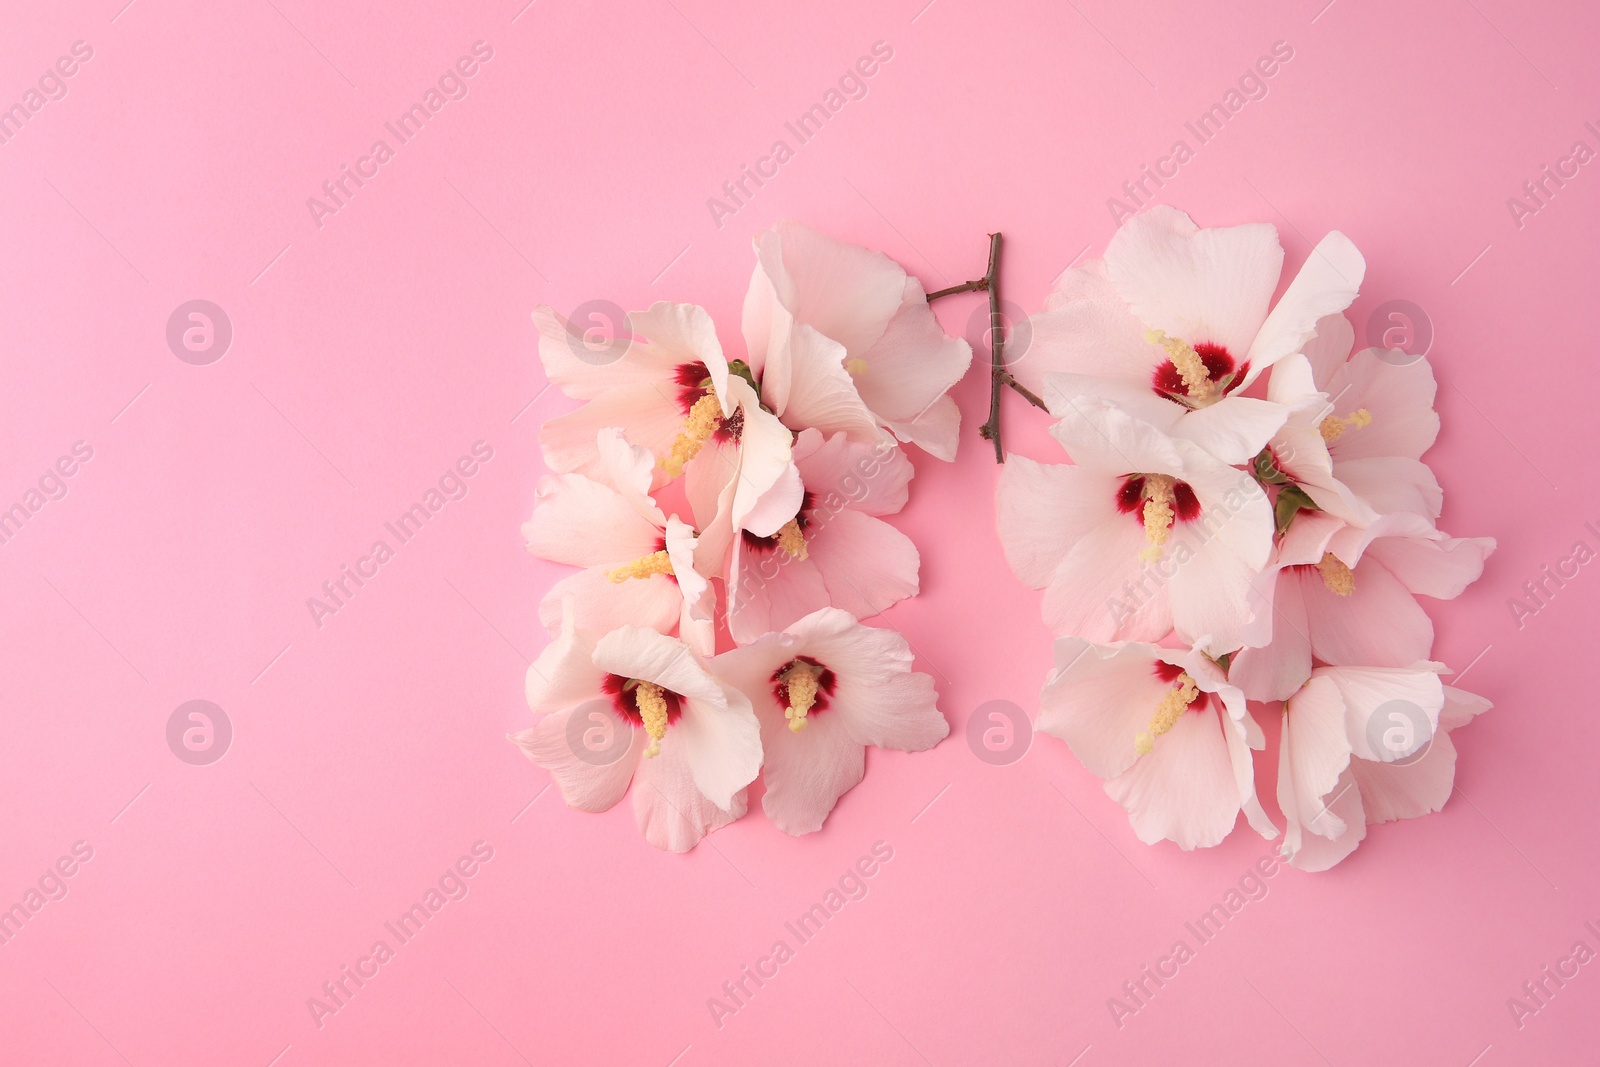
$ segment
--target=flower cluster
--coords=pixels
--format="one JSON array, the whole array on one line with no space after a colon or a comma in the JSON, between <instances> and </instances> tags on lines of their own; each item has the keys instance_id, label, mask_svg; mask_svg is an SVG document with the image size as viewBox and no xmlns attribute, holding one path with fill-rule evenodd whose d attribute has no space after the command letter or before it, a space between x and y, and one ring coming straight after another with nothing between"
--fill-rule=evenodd
<instances>
[{"instance_id":1,"label":"flower cluster","mask_svg":"<svg viewBox=\"0 0 1600 1067\"><path fill-rule=\"evenodd\" d=\"M954 458L960 414L947 393L971 363L971 347L942 333L918 280L880 254L784 222L754 239L757 263L742 309L743 355L728 359L705 309L664 302L628 316L629 339L595 345L546 306L534 312L545 376L581 406L544 424L540 439L548 468L524 534L531 553L581 569L553 586L539 608L553 639L528 670L526 699L541 719L513 738L534 763L550 771L569 806L590 811L608 810L631 788L639 828L652 845L680 852L746 812L746 788L763 773L763 810L779 828L794 835L818 830L840 796L862 780L865 745L914 751L930 748L949 733L929 676L912 670L912 651L900 633L859 623L918 591L920 559L914 544L882 518L904 507L913 468L901 445L908 442L943 460Z\"/></svg>"},{"instance_id":2,"label":"flower cluster","mask_svg":"<svg viewBox=\"0 0 1600 1067\"><path fill-rule=\"evenodd\" d=\"M1447 735L1490 704L1444 683L1445 666L1431 659L1434 627L1415 597L1453 598L1479 576L1493 540L1453 538L1436 529L1443 494L1422 457L1438 435L1433 373L1425 360L1394 350L1353 350L1354 333L1343 313L1357 294L1366 264L1348 237L1330 232L1274 303L1284 256L1274 228L1266 223L1201 230L1182 212L1159 206L1124 223L1101 259L1064 272L1031 326L1032 342L1014 375L1043 396L1071 465L1042 464L1016 455L1005 465L998 491L999 530L1008 561L1021 580L1044 591L1042 614L1057 637L1036 728L1063 740L1126 810L1141 841L1171 840L1186 849L1216 845L1240 816L1269 840L1280 832L1257 798L1252 750L1265 749L1262 704L1282 704L1277 791L1287 862L1308 870L1325 870L1353 851L1373 823L1437 812L1452 791L1455 753Z\"/></svg>"}]
</instances>

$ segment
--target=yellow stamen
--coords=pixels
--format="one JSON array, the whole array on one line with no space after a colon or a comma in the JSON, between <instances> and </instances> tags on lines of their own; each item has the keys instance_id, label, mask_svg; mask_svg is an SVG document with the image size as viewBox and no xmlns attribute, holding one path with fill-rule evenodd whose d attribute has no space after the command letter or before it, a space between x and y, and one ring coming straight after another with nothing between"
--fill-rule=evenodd
<instances>
[{"instance_id":1,"label":"yellow stamen","mask_svg":"<svg viewBox=\"0 0 1600 1067\"><path fill-rule=\"evenodd\" d=\"M1143 522L1149 546L1140 553L1141 560L1153 562L1161 558L1164 546L1168 540L1175 517L1175 477L1161 474L1146 474L1143 479L1142 495L1144 499L1143 512Z\"/></svg>"},{"instance_id":2,"label":"yellow stamen","mask_svg":"<svg viewBox=\"0 0 1600 1067\"><path fill-rule=\"evenodd\" d=\"M1339 440L1347 428L1362 429L1370 425L1373 420L1371 414L1363 407L1344 419L1330 414L1320 423L1319 430L1325 442L1331 444Z\"/></svg>"},{"instance_id":3,"label":"yellow stamen","mask_svg":"<svg viewBox=\"0 0 1600 1067\"><path fill-rule=\"evenodd\" d=\"M635 691L636 701L646 731L651 740L643 754L645 758L653 758L660 753L660 742L666 733L668 721L668 708L662 687L650 681L639 680Z\"/></svg>"},{"instance_id":4,"label":"yellow stamen","mask_svg":"<svg viewBox=\"0 0 1600 1067\"><path fill-rule=\"evenodd\" d=\"M1325 554L1317 565L1326 588L1337 595L1345 597L1352 595L1355 583L1353 573L1350 567L1330 552Z\"/></svg>"},{"instance_id":5,"label":"yellow stamen","mask_svg":"<svg viewBox=\"0 0 1600 1067\"><path fill-rule=\"evenodd\" d=\"M1170 337L1161 330L1150 329L1145 332L1145 338L1149 343L1157 345L1165 350L1181 377L1189 398L1202 401L1214 399L1220 391L1220 386L1211 379L1209 371L1195 349L1187 342L1179 338Z\"/></svg>"},{"instance_id":6,"label":"yellow stamen","mask_svg":"<svg viewBox=\"0 0 1600 1067\"><path fill-rule=\"evenodd\" d=\"M705 442L710 439L721 421L722 415L720 404L713 392L708 391L695 402L685 420L684 427L673 443L670 455L660 458L659 465L671 477L677 477L682 474L684 465L696 456Z\"/></svg>"},{"instance_id":7,"label":"yellow stamen","mask_svg":"<svg viewBox=\"0 0 1600 1067\"><path fill-rule=\"evenodd\" d=\"M803 560L808 558L809 550L796 516L788 521L784 526L780 528L776 536L780 548L789 556L796 559Z\"/></svg>"},{"instance_id":8,"label":"yellow stamen","mask_svg":"<svg viewBox=\"0 0 1600 1067\"><path fill-rule=\"evenodd\" d=\"M853 357L845 362L845 368L852 377L858 377L866 373L868 369L868 365L867 361L859 357Z\"/></svg>"},{"instance_id":9,"label":"yellow stamen","mask_svg":"<svg viewBox=\"0 0 1600 1067\"><path fill-rule=\"evenodd\" d=\"M1181 672L1175 680L1173 688L1166 694L1157 708L1150 722L1148 731L1139 733L1135 739L1135 750L1143 756L1153 750L1155 738L1169 731L1199 695L1197 683L1187 672Z\"/></svg>"},{"instance_id":10,"label":"yellow stamen","mask_svg":"<svg viewBox=\"0 0 1600 1067\"><path fill-rule=\"evenodd\" d=\"M780 676L780 680L787 688L789 704L785 711L789 729L797 733L806 728L808 712L815 706L821 669L804 661L796 661Z\"/></svg>"},{"instance_id":11,"label":"yellow stamen","mask_svg":"<svg viewBox=\"0 0 1600 1067\"><path fill-rule=\"evenodd\" d=\"M673 571L669 553L664 549L641 557L608 571L608 577L611 582L620 584L632 578L646 578L656 575L671 575Z\"/></svg>"}]
</instances>

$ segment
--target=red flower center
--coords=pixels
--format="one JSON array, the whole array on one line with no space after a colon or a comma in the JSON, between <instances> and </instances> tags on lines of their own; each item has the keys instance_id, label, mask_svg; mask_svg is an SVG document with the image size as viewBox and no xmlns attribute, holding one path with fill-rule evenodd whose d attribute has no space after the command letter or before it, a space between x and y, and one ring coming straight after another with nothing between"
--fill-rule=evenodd
<instances>
[{"instance_id":1,"label":"red flower center","mask_svg":"<svg viewBox=\"0 0 1600 1067\"><path fill-rule=\"evenodd\" d=\"M1144 475L1128 475L1116 495L1116 505L1119 511L1133 515L1138 522L1143 523L1143 505ZM1173 485L1175 522L1188 522L1197 519L1201 509L1199 501L1192 488L1186 482L1178 481Z\"/></svg>"},{"instance_id":2,"label":"red flower center","mask_svg":"<svg viewBox=\"0 0 1600 1067\"><path fill-rule=\"evenodd\" d=\"M613 705L620 715L634 725L643 725L643 717L637 702L637 680L609 673L602 681L602 691L611 696ZM668 724L676 722L681 715L681 697L668 690L663 690L663 697L668 710Z\"/></svg>"},{"instance_id":3,"label":"red flower center","mask_svg":"<svg viewBox=\"0 0 1600 1067\"><path fill-rule=\"evenodd\" d=\"M1223 346L1208 342L1202 342L1194 346L1195 353L1201 360L1211 381L1219 383L1232 375L1222 392L1230 392L1242 382L1249 368L1248 361L1236 368L1236 361ZM1180 371L1169 357L1163 360L1153 373L1152 384L1153 391L1166 398L1181 401L1189 394Z\"/></svg>"},{"instance_id":4,"label":"red flower center","mask_svg":"<svg viewBox=\"0 0 1600 1067\"><path fill-rule=\"evenodd\" d=\"M678 386L677 402L684 416L688 416L695 403L712 391L709 370L703 362L696 361L678 365L674 373L674 378ZM738 408L730 417L722 419L712 435L718 442L737 442L742 434L744 415L743 408Z\"/></svg>"},{"instance_id":5,"label":"red flower center","mask_svg":"<svg viewBox=\"0 0 1600 1067\"><path fill-rule=\"evenodd\" d=\"M833 672L811 657L802 655L786 663L775 671L770 678L774 698L780 707L788 707L790 703L790 693L788 683L784 676L798 664L805 664L820 671L817 677L817 689L815 699L808 714L813 715L820 711L827 709L836 686L836 677Z\"/></svg>"},{"instance_id":6,"label":"red flower center","mask_svg":"<svg viewBox=\"0 0 1600 1067\"><path fill-rule=\"evenodd\" d=\"M1153 666L1154 674L1164 682L1170 684L1175 684L1180 674L1184 673L1184 667L1157 660ZM1194 700L1186 709L1190 712L1197 712L1207 709L1212 695L1201 689Z\"/></svg>"}]
</instances>

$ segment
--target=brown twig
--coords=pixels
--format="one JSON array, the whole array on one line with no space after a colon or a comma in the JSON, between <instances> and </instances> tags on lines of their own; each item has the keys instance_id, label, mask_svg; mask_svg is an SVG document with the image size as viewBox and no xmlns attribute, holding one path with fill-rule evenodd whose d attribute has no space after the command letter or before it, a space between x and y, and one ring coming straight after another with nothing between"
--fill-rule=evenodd
<instances>
[{"instance_id":1,"label":"brown twig","mask_svg":"<svg viewBox=\"0 0 1600 1067\"><path fill-rule=\"evenodd\" d=\"M1003 236L997 232L989 235L991 242L984 288L988 293L992 374L989 418L979 429L980 435L994 443L997 463L1004 463L1004 453L1000 429L1000 375L1006 374L1004 359L1004 333L1001 320L999 296L999 258Z\"/></svg>"},{"instance_id":2,"label":"brown twig","mask_svg":"<svg viewBox=\"0 0 1600 1067\"><path fill-rule=\"evenodd\" d=\"M983 291L989 287L989 277L984 277L952 286L927 294L926 299L930 302L939 298L966 292Z\"/></svg>"},{"instance_id":3,"label":"brown twig","mask_svg":"<svg viewBox=\"0 0 1600 1067\"><path fill-rule=\"evenodd\" d=\"M1048 406L1039 396L1023 385L1008 371L996 368L993 372L995 378L1001 383L1010 387L1036 408L1048 412Z\"/></svg>"},{"instance_id":4,"label":"brown twig","mask_svg":"<svg viewBox=\"0 0 1600 1067\"><path fill-rule=\"evenodd\" d=\"M991 242L986 273L983 277L928 293L926 299L930 301L946 296L969 292L984 292L988 294L991 354L991 393L989 419L978 429L981 436L994 442L997 462L1005 462L999 424L1001 385L1010 387L1035 407L1048 412L1046 403L1006 370L1004 358L1004 337L1000 307L999 284L999 257L1002 241L1001 233L989 234Z\"/></svg>"}]
</instances>

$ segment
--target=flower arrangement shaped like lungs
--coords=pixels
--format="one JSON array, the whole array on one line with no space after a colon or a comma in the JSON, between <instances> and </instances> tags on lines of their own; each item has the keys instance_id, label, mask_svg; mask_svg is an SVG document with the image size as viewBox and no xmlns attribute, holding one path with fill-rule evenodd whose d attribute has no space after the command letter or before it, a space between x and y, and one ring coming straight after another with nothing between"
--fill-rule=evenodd
<instances>
[{"instance_id":1,"label":"flower arrangement shaped like lungs","mask_svg":"<svg viewBox=\"0 0 1600 1067\"><path fill-rule=\"evenodd\" d=\"M1452 792L1455 758L1449 733L1491 705L1446 683L1447 668L1432 659L1433 625L1416 598L1452 599L1479 577L1494 540L1452 537L1437 529L1443 494L1422 457L1438 435L1433 372L1425 359L1396 350L1352 350L1354 333L1343 313L1358 293L1366 262L1348 238L1334 231L1321 240L1275 302L1284 256L1272 225L1203 229L1178 210L1158 206L1125 222L1100 259L1065 271L1030 324L1032 346L1013 369L1020 384L1043 397L1070 465L1010 456L997 488L999 532L1008 561L1022 582L1044 590L1043 618L1055 633L1054 668L1043 686L1037 729L1062 740L1125 809L1141 841L1171 840L1184 849L1217 845L1240 816L1269 840L1280 833L1256 797L1253 753L1266 745L1256 716L1281 705L1277 793L1286 862L1306 870L1325 870L1351 853L1374 823L1437 812Z\"/></svg>"},{"instance_id":2,"label":"flower arrangement shaped like lungs","mask_svg":"<svg viewBox=\"0 0 1600 1067\"><path fill-rule=\"evenodd\" d=\"M913 654L901 634L860 622L918 591L920 559L913 542L885 520L905 505L913 469L904 445L949 461L955 455L960 415L947 393L971 363L971 347L942 333L920 283L887 257L784 222L754 239L757 263L742 309L742 354L729 358L708 313L694 305L661 303L627 317L631 337L596 346L547 306L533 312L546 378L582 406L543 424L541 443L548 468L523 534L531 553L580 569L556 583L539 607L552 639L527 672L527 700L539 720L512 738L535 764L548 770L570 807L606 811L630 792L640 830L652 845L681 852L746 812L746 788L764 772L763 808L773 823L792 835L818 830L841 796L863 779L867 745L913 751L930 748L949 733L929 676L913 670Z\"/></svg>"}]
</instances>

